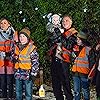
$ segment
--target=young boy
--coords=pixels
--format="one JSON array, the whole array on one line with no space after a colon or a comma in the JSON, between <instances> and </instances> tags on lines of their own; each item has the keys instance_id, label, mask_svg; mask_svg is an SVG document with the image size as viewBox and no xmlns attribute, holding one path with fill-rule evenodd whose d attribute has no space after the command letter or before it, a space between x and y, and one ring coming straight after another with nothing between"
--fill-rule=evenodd
<instances>
[{"instance_id":1,"label":"young boy","mask_svg":"<svg viewBox=\"0 0 100 100\"><path fill-rule=\"evenodd\" d=\"M26 100L32 100L32 86L33 82L32 84L32 78L34 82L35 76L36 76L39 69L39 63L38 59L39 61L39 56L36 50L36 46L34 45L32 40L30 38L30 32L28 28L25 28L23 29L19 32L19 44L18 42L15 46L15 56L16 60L15 67L15 73L14 77L15 76L16 92L16 100L23 100L23 96L22 98L23 92L23 86L24 84L25 92L25 96Z\"/></svg>"}]
</instances>

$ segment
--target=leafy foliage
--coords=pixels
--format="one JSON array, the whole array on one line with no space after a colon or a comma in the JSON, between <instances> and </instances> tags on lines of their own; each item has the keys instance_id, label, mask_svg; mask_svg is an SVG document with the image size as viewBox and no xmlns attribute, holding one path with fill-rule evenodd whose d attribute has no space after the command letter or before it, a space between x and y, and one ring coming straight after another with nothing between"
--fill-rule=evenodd
<instances>
[{"instance_id":1,"label":"leafy foliage","mask_svg":"<svg viewBox=\"0 0 100 100\"><path fill-rule=\"evenodd\" d=\"M45 27L47 23L48 19L42 17L46 15L49 13L59 13L63 15L66 14L72 16L73 21L73 25L77 30L81 30L83 28L87 28L89 31L89 39L92 45L93 43L93 46L96 40L100 40L100 1L98 0L14 0L16 1L10 0L0 0L0 18L5 17L9 19L16 30L20 31L23 27L29 27L31 31L31 36L32 38L35 42L38 48L38 51L40 55L40 63L43 68L44 66L45 73L48 73L49 64L47 60L46 59L46 55L48 48L46 41L47 41L48 35L48 34ZM22 13L18 13L21 11L22 11ZM23 23L23 19L25 20ZM45 75L46 77L46 74Z\"/></svg>"}]
</instances>

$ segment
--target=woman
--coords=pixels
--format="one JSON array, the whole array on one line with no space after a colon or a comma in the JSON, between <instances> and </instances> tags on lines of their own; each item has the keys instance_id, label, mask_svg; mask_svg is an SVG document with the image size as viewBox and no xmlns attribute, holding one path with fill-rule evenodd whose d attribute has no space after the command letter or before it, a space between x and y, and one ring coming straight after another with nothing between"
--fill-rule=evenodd
<instances>
[{"instance_id":1,"label":"woman","mask_svg":"<svg viewBox=\"0 0 100 100\"><path fill-rule=\"evenodd\" d=\"M13 45L13 35L15 31L12 26L10 22L5 18L2 18L0 21L0 83L2 91L2 95L1 98L4 98L8 100L9 98L9 100L13 98L13 87L14 71L14 65L12 61L12 57ZM8 94L7 92L8 89Z\"/></svg>"}]
</instances>

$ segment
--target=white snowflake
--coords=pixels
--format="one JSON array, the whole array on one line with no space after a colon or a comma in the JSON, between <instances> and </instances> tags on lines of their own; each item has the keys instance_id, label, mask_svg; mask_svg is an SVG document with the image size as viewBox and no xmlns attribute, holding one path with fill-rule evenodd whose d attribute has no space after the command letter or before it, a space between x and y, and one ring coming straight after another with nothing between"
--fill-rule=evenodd
<instances>
[{"instance_id":1,"label":"white snowflake","mask_svg":"<svg viewBox=\"0 0 100 100\"><path fill-rule=\"evenodd\" d=\"M35 10L38 10L38 7L36 7Z\"/></svg>"},{"instance_id":2,"label":"white snowflake","mask_svg":"<svg viewBox=\"0 0 100 100\"><path fill-rule=\"evenodd\" d=\"M85 8L84 11L85 13L87 10L87 8Z\"/></svg>"},{"instance_id":3,"label":"white snowflake","mask_svg":"<svg viewBox=\"0 0 100 100\"><path fill-rule=\"evenodd\" d=\"M23 21L24 23L26 20L26 18L24 18Z\"/></svg>"},{"instance_id":4,"label":"white snowflake","mask_svg":"<svg viewBox=\"0 0 100 100\"><path fill-rule=\"evenodd\" d=\"M22 11L19 11L19 14L22 14Z\"/></svg>"}]
</instances>

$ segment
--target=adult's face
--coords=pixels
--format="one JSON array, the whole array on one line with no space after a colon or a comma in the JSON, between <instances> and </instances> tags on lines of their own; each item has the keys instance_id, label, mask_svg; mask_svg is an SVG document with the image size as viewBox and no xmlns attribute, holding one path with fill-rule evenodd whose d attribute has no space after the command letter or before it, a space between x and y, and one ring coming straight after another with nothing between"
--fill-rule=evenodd
<instances>
[{"instance_id":1,"label":"adult's face","mask_svg":"<svg viewBox=\"0 0 100 100\"><path fill-rule=\"evenodd\" d=\"M64 27L67 31L70 27L71 29L72 21L68 16L67 16L65 16L62 21L62 22L63 29Z\"/></svg>"},{"instance_id":2,"label":"adult's face","mask_svg":"<svg viewBox=\"0 0 100 100\"><path fill-rule=\"evenodd\" d=\"M0 26L2 30L6 31L10 25L9 22L5 19L4 19L0 22Z\"/></svg>"}]
</instances>

